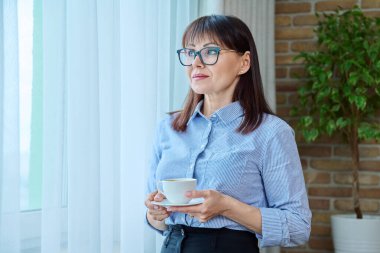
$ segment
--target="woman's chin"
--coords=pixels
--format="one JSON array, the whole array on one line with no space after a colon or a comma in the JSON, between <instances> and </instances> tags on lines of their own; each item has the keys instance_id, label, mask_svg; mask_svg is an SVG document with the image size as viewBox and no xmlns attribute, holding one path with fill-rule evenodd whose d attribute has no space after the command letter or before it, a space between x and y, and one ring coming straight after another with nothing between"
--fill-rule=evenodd
<instances>
[{"instance_id":1,"label":"woman's chin","mask_svg":"<svg viewBox=\"0 0 380 253\"><path fill-rule=\"evenodd\" d=\"M205 88L206 87L201 87L198 85L193 85L192 83L191 88L196 94L207 94L211 91L210 90Z\"/></svg>"}]
</instances>

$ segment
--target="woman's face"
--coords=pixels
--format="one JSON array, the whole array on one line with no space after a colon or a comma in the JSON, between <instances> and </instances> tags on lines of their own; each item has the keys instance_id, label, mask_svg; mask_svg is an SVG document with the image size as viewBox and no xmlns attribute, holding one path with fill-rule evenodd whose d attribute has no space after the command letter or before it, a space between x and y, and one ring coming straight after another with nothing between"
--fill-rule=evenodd
<instances>
[{"instance_id":1,"label":"woman's face","mask_svg":"<svg viewBox=\"0 0 380 253\"><path fill-rule=\"evenodd\" d=\"M198 94L204 94L206 98L210 98L214 100L227 100L232 101L233 94L236 86L240 78L240 75L243 74L249 70L250 63L249 52L247 52L243 55L233 51L221 50L219 53L218 61L213 65L206 65L202 63L198 54L195 58L191 66L186 67L188 77L190 81L190 85L193 91ZM186 48L192 49L198 51L205 47L218 47L222 49L229 49L221 45L219 45L207 38L195 42L191 42L186 45Z\"/></svg>"}]
</instances>

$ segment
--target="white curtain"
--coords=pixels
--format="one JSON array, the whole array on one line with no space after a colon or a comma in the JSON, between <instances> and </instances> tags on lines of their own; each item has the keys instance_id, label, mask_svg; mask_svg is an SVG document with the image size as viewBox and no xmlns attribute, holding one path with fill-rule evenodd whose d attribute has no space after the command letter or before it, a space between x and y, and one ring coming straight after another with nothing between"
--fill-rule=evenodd
<instances>
[{"instance_id":1,"label":"white curtain","mask_svg":"<svg viewBox=\"0 0 380 253\"><path fill-rule=\"evenodd\" d=\"M0 211L0 252L68 252L72 253L117 252L154 252L156 234L144 225L145 172L150 154L150 143L157 121L165 112L180 108L188 87L182 69L176 61L175 49L180 45L179 34L197 14L197 4L190 1L124 1L94 0L82 1L42 1L43 59L43 157L42 180L42 207L40 211L21 213L19 193L19 114L18 110L19 96L18 81L17 0L1 1L1 38L0 135L1 160L0 175Z\"/></svg>"},{"instance_id":2,"label":"white curtain","mask_svg":"<svg viewBox=\"0 0 380 253\"><path fill-rule=\"evenodd\" d=\"M142 252L149 253L158 252L162 238L144 225L145 208L143 203L146 172L151 150L150 145L156 124L165 112L181 108L188 86L182 67L178 64L175 52L181 45L181 36L186 25L203 12L202 1L182 0L127 0L60 0L54 1L42 0L43 92L43 132L42 203L41 210L26 213L20 212L19 161L19 113L17 13L17 0L0 0L0 249L0 253L38 252L51 253Z\"/></svg>"},{"instance_id":3,"label":"white curtain","mask_svg":"<svg viewBox=\"0 0 380 253\"><path fill-rule=\"evenodd\" d=\"M0 35L1 44L0 61L0 105L0 142L0 180L0 208L1 212L0 221L0 252L18 253L20 249L20 212L19 195L20 181L19 170L20 166L19 137L19 115L18 62L18 34L14 31L17 31L17 2L10 0L3 0L1 8Z\"/></svg>"}]
</instances>

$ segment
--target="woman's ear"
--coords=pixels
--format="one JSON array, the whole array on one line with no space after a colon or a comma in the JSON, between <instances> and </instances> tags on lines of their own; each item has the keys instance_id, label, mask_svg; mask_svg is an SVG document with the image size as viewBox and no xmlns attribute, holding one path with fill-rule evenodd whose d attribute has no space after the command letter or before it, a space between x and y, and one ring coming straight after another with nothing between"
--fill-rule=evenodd
<instances>
[{"instance_id":1,"label":"woman's ear","mask_svg":"<svg viewBox=\"0 0 380 253\"><path fill-rule=\"evenodd\" d=\"M241 75L245 74L250 69L251 65L250 57L250 53L251 52L247 51L241 56L241 65L240 70L238 74Z\"/></svg>"}]
</instances>

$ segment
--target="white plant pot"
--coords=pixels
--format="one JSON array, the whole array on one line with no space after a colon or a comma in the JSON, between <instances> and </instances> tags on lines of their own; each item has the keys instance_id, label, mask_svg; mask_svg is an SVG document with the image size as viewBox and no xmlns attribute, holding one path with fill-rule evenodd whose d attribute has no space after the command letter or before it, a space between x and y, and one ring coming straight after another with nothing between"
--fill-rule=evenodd
<instances>
[{"instance_id":1,"label":"white plant pot","mask_svg":"<svg viewBox=\"0 0 380 253\"><path fill-rule=\"evenodd\" d=\"M350 214L352 215L335 215L331 216L332 231L335 253L380 253L380 216L376 215L364 215L362 219L356 219L356 215Z\"/></svg>"}]
</instances>

